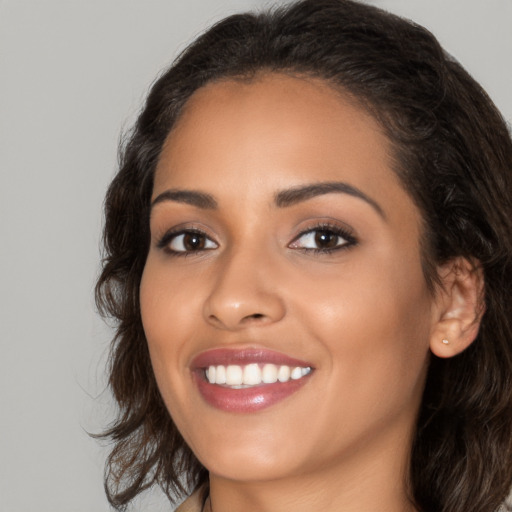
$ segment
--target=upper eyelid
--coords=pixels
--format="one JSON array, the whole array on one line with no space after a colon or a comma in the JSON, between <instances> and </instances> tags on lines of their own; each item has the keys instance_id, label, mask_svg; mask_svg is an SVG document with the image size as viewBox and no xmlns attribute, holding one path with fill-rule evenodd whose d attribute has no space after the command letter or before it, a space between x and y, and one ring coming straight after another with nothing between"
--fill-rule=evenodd
<instances>
[{"instance_id":1,"label":"upper eyelid","mask_svg":"<svg viewBox=\"0 0 512 512\"><path fill-rule=\"evenodd\" d=\"M211 232L212 230L207 226L200 222L190 221L192 222L184 222L173 225L171 225L173 227L166 227L170 225L164 222L160 226L158 222L154 227L150 225L150 231L153 238L160 238L170 233L175 234L186 232L197 232L209 237L212 236Z\"/></svg>"},{"instance_id":2,"label":"upper eyelid","mask_svg":"<svg viewBox=\"0 0 512 512\"><path fill-rule=\"evenodd\" d=\"M356 236L353 229L346 225L341 226L341 225L331 222L322 222L302 229L293 237L292 241L296 240L302 236L309 233L316 231L331 231L337 233L341 236L350 237L348 238L356 240Z\"/></svg>"}]
</instances>

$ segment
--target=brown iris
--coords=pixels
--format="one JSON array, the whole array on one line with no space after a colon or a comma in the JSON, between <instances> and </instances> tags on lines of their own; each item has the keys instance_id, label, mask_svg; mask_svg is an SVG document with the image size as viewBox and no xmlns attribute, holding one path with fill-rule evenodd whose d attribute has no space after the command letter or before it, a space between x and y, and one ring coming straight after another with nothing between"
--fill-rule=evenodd
<instances>
[{"instance_id":1,"label":"brown iris","mask_svg":"<svg viewBox=\"0 0 512 512\"><path fill-rule=\"evenodd\" d=\"M315 244L320 248L333 248L337 246L338 242L338 235L331 231L325 230L318 230L315 235Z\"/></svg>"},{"instance_id":2,"label":"brown iris","mask_svg":"<svg viewBox=\"0 0 512 512\"><path fill-rule=\"evenodd\" d=\"M186 251L194 251L201 250L205 248L206 241L205 236L197 233L185 233L183 237L183 245Z\"/></svg>"}]
</instances>

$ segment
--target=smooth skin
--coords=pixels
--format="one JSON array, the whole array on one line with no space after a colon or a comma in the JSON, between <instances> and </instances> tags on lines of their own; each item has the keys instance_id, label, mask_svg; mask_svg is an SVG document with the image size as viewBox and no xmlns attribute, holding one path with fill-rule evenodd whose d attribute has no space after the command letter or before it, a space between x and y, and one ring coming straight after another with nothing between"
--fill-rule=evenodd
<instances>
[{"instance_id":1,"label":"smooth skin","mask_svg":"<svg viewBox=\"0 0 512 512\"><path fill-rule=\"evenodd\" d=\"M167 408L185 440L210 473L212 512L324 512L413 511L405 484L412 437L431 351L444 358L457 354L473 341L478 329L478 300L483 284L466 260L457 260L440 269L444 286L430 294L422 270L420 253L421 215L391 168L392 146L375 121L349 98L317 79L263 73L250 81L224 81L205 86L193 95L163 147L155 177L151 218L151 243L140 291L142 318L156 378ZM203 401L189 369L193 358L207 349L262 347L313 363L314 371L306 384L290 397L257 413L243 414L219 410ZM278 205L275 197L285 190L333 182L348 185L347 191L320 192ZM167 195L167 191L191 191L209 195L211 205Z\"/></svg>"}]
</instances>

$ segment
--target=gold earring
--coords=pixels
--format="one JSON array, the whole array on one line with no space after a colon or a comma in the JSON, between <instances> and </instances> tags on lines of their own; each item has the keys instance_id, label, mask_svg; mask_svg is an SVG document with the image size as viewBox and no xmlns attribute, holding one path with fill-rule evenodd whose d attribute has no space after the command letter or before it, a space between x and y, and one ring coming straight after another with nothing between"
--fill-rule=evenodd
<instances>
[{"instance_id":1,"label":"gold earring","mask_svg":"<svg viewBox=\"0 0 512 512\"><path fill-rule=\"evenodd\" d=\"M444 339L443 338L442 343L446 345L449 344L449 340L448 339Z\"/></svg>"}]
</instances>

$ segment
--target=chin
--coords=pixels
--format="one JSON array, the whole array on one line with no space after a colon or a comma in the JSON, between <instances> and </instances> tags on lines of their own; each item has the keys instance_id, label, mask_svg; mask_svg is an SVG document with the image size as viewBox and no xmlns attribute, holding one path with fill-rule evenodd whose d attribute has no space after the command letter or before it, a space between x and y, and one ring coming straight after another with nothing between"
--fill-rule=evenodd
<instances>
[{"instance_id":1,"label":"chin","mask_svg":"<svg viewBox=\"0 0 512 512\"><path fill-rule=\"evenodd\" d=\"M244 424L232 425L233 428L225 428L226 420L223 428L206 430L204 422L198 430L199 436L190 439L190 445L197 457L210 473L229 480L246 481L258 481L278 479L299 470L301 463L307 456L307 448L302 444L303 450L297 450L299 442L291 442L291 437L279 434L290 430L280 428L274 423L271 427L267 425L255 429L256 425Z\"/></svg>"},{"instance_id":2,"label":"chin","mask_svg":"<svg viewBox=\"0 0 512 512\"><path fill-rule=\"evenodd\" d=\"M274 450L265 450L264 447L260 446L256 448L235 450L227 450L217 451L214 456L208 456L203 463L212 475L230 480L244 482L251 482L275 480L288 476L296 471L298 466L296 456L292 457L285 453L278 453Z\"/></svg>"}]
</instances>

